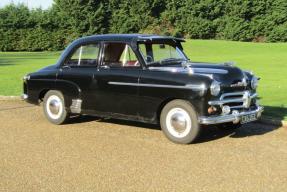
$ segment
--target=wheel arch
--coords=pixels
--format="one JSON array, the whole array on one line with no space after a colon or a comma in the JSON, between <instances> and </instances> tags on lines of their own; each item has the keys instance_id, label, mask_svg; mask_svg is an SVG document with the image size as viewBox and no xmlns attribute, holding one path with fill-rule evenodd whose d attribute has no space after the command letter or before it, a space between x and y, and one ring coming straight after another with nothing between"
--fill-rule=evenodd
<instances>
[{"instance_id":1,"label":"wheel arch","mask_svg":"<svg viewBox=\"0 0 287 192\"><path fill-rule=\"evenodd\" d=\"M198 138L200 131L200 126L198 120L198 114L195 108L190 100L177 98L177 99L170 100L170 101L166 103L161 111L160 118L160 125L162 130L167 137L168 138L172 141L176 143L187 144L189 144L193 142ZM172 117L172 116L177 114L178 113L182 113L183 112L186 114L184 120L179 120L176 117L174 121ZM185 123L183 124L177 124L178 121L181 121ZM183 130L183 132L177 130L178 128ZM181 110L182 110L182 112L177 112ZM175 125L172 124L175 122ZM172 110L176 110L176 112L174 111ZM180 134L183 133L183 135Z\"/></svg>"},{"instance_id":2,"label":"wheel arch","mask_svg":"<svg viewBox=\"0 0 287 192\"><path fill-rule=\"evenodd\" d=\"M161 113L163 109L165 106L166 105L170 102L174 100L183 100L189 102L193 108L194 108L197 113L199 113L197 105L195 105L195 101L192 101L185 98L175 97L172 97L168 98L163 101L162 101L158 107L156 114L156 121L159 122Z\"/></svg>"},{"instance_id":3,"label":"wheel arch","mask_svg":"<svg viewBox=\"0 0 287 192\"><path fill-rule=\"evenodd\" d=\"M68 107L71 105L72 101L72 99L81 99L81 90L79 86L72 82L63 80L56 80L56 81L53 86L43 87L40 92L39 90L38 97L39 101L43 101L43 99L46 93L51 90L55 90L59 91L63 94L65 101L65 106Z\"/></svg>"},{"instance_id":4,"label":"wheel arch","mask_svg":"<svg viewBox=\"0 0 287 192\"><path fill-rule=\"evenodd\" d=\"M165 105L172 101L177 99L181 99L183 100L185 99L175 97L172 97L168 98L161 102L159 106L158 107L156 114L156 121L159 122L160 120L160 116L163 109Z\"/></svg>"},{"instance_id":5,"label":"wheel arch","mask_svg":"<svg viewBox=\"0 0 287 192\"><path fill-rule=\"evenodd\" d=\"M42 102L46 94L49 90L53 90L50 88L45 88L41 90L38 95L38 99Z\"/></svg>"}]
</instances>

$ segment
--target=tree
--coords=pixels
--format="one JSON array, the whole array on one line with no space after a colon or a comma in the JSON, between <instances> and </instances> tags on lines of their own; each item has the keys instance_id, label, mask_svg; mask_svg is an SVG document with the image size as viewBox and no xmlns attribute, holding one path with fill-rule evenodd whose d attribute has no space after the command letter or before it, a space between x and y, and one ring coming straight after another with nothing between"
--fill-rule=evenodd
<instances>
[{"instance_id":1,"label":"tree","mask_svg":"<svg viewBox=\"0 0 287 192\"><path fill-rule=\"evenodd\" d=\"M87 35L103 33L107 32L108 23L107 18L107 12L105 9L107 3L103 0L55 0L54 7L60 19L60 28L68 29L73 33L77 34L79 36L83 36Z\"/></svg>"}]
</instances>

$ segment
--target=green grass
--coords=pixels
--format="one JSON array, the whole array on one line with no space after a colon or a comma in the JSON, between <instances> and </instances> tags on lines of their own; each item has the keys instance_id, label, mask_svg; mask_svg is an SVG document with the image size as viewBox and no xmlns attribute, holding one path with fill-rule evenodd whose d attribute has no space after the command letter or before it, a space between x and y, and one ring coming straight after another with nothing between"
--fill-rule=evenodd
<instances>
[{"instance_id":1,"label":"green grass","mask_svg":"<svg viewBox=\"0 0 287 192\"><path fill-rule=\"evenodd\" d=\"M265 114L282 119L287 119L287 52L287 43L253 43L237 42L210 40L188 40L184 45L185 51L192 61L223 62L228 61L232 61L236 62L236 65L246 70L251 70L259 77L261 77L260 84L258 91L261 97L261 103L266 107ZM43 52L35 53L19 52L15 53L9 52L8 53L0 52L0 95L20 95L22 91L22 83L21 79L26 73L34 71L50 64L54 64L60 55L60 52Z\"/></svg>"},{"instance_id":2,"label":"green grass","mask_svg":"<svg viewBox=\"0 0 287 192\"><path fill-rule=\"evenodd\" d=\"M210 40L206 41L200 40L192 40L187 42L184 46L185 51L192 61L202 61L219 62L232 61L236 62L236 65L245 70L249 70L253 71L255 75L261 78L258 90L258 92L261 98L261 102L266 108L264 114L278 118L287 120L287 43L257 43L237 42Z\"/></svg>"},{"instance_id":3,"label":"green grass","mask_svg":"<svg viewBox=\"0 0 287 192\"><path fill-rule=\"evenodd\" d=\"M26 74L37 70L45 66L55 63L59 56L61 52L37 52L33 53L29 52L0 52L0 95L20 95L22 92L22 77Z\"/></svg>"}]
</instances>

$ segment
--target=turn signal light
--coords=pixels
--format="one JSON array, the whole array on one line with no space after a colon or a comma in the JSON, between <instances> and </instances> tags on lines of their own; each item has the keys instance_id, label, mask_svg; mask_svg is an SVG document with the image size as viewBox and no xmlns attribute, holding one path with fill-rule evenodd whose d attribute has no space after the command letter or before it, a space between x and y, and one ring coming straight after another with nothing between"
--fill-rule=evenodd
<instances>
[{"instance_id":1,"label":"turn signal light","mask_svg":"<svg viewBox=\"0 0 287 192\"><path fill-rule=\"evenodd\" d=\"M212 106L208 108L208 114L213 114L217 112L217 108L213 106Z\"/></svg>"}]
</instances>

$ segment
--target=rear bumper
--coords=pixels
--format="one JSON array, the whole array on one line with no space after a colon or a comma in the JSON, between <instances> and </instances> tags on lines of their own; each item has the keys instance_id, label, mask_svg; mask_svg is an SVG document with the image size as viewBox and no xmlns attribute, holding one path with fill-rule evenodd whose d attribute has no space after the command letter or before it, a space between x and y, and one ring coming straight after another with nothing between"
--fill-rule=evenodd
<instances>
[{"instance_id":1,"label":"rear bumper","mask_svg":"<svg viewBox=\"0 0 287 192\"><path fill-rule=\"evenodd\" d=\"M28 99L28 95L26 94L22 94L21 97L22 100L27 100Z\"/></svg>"},{"instance_id":2,"label":"rear bumper","mask_svg":"<svg viewBox=\"0 0 287 192\"><path fill-rule=\"evenodd\" d=\"M257 106L257 108L253 110L241 112L236 111L236 110L231 114L225 115L221 115L209 117L199 117L199 123L202 124L207 125L224 123L231 122L235 123L235 124L240 122L242 116L255 114L256 115L256 119L258 119L260 118L262 113L264 110L265 109L261 106Z\"/></svg>"}]
</instances>

